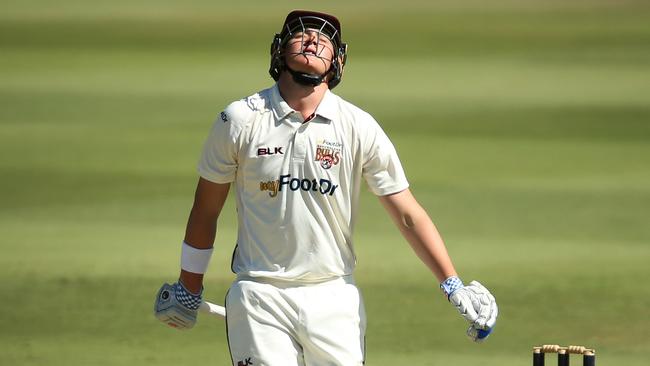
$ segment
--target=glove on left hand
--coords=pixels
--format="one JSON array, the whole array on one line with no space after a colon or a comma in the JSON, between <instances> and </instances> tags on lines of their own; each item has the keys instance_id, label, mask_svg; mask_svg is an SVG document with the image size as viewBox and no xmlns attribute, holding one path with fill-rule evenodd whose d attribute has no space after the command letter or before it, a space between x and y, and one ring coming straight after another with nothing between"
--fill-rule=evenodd
<instances>
[{"instance_id":1,"label":"glove on left hand","mask_svg":"<svg viewBox=\"0 0 650 366\"><path fill-rule=\"evenodd\" d=\"M449 300L457 309L462 316L471 324L467 331L467 335L475 342L481 342L491 333L495 325L498 314L498 308L494 296L482 285L478 281L473 281L467 286L463 286L462 282L457 278L453 277L444 281L441 287L447 295Z\"/></svg>"}]
</instances>

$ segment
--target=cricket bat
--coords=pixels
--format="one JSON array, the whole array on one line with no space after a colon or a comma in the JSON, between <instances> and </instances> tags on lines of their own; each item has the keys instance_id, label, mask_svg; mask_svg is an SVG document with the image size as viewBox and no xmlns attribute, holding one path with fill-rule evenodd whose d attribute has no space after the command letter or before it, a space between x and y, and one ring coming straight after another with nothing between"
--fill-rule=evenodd
<instances>
[{"instance_id":1,"label":"cricket bat","mask_svg":"<svg viewBox=\"0 0 650 366\"><path fill-rule=\"evenodd\" d=\"M202 313L208 314L216 317L225 318L226 316L226 311L225 307L211 303L212 302L202 301L200 306L199 309Z\"/></svg>"}]
</instances>

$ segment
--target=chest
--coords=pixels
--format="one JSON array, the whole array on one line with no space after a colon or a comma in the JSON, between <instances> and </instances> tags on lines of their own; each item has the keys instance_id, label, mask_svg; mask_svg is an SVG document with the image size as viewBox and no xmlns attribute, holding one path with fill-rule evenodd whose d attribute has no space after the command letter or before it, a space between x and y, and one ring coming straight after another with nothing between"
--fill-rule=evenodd
<instances>
[{"instance_id":1,"label":"chest","mask_svg":"<svg viewBox=\"0 0 650 366\"><path fill-rule=\"evenodd\" d=\"M338 121L328 121L316 116L314 120L304 123L297 118L288 118L278 121L267 118L258 120L253 124L240 153L240 168L244 178L251 180L270 180L285 174L301 175L311 179L326 176L330 178L337 178L343 166L349 165L353 162L354 148L353 138L348 128Z\"/></svg>"}]
</instances>

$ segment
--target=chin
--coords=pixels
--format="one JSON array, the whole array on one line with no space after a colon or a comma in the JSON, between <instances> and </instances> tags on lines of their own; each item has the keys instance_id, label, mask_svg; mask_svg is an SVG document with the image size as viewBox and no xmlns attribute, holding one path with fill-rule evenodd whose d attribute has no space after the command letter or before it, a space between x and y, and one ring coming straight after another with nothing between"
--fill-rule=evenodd
<instances>
[{"instance_id":1,"label":"chin","mask_svg":"<svg viewBox=\"0 0 650 366\"><path fill-rule=\"evenodd\" d=\"M302 56L298 56L291 62L289 62L289 67L296 71L312 74L316 74L320 75L326 72L328 69L321 59L315 57L307 59Z\"/></svg>"}]
</instances>

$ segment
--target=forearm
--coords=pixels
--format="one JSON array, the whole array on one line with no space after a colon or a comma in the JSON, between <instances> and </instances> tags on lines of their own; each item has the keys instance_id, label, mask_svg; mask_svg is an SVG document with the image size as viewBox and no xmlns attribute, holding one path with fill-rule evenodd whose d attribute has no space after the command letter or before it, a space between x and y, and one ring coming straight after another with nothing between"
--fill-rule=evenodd
<instances>
[{"instance_id":1,"label":"forearm","mask_svg":"<svg viewBox=\"0 0 650 366\"><path fill-rule=\"evenodd\" d=\"M413 213L405 214L398 226L399 230L421 260L435 275L440 282L451 276L456 276L457 274L441 237L437 229L425 211L419 206Z\"/></svg>"},{"instance_id":2,"label":"forearm","mask_svg":"<svg viewBox=\"0 0 650 366\"><path fill-rule=\"evenodd\" d=\"M198 183L195 195L194 203L188 219L184 240L190 246L197 249L208 249L213 247L216 235L217 224L217 220L223 207L229 191L229 184L219 184L213 183L201 178ZM180 279L187 289L194 293L199 293L202 287L203 277L203 273L195 273L181 270Z\"/></svg>"},{"instance_id":3,"label":"forearm","mask_svg":"<svg viewBox=\"0 0 650 366\"><path fill-rule=\"evenodd\" d=\"M216 234L217 223L216 218L209 217L208 215L203 215L199 212L197 207L193 207L188 220L184 241L191 246L198 249L208 249L213 247ZM202 287L204 274L194 273L183 270L181 270L180 276L180 280L187 289L193 293L199 293Z\"/></svg>"},{"instance_id":4,"label":"forearm","mask_svg":"<svg viewBox=\"0 0 650 366\"><path fill-rule=\"evenodd\" d=\"M192 209L189 216L185 234L184 241L194 247L200 249L208 249L213 247L216 235L217 223L217 219L211 215L207 215L201 212L199 208L195 206Z\"/></svg>"},{"instance_id":5,"label":"forearm","mask_svg":"<svg viewBox=\"0 0 650 366\"><path fill-rule=\"evenodd\" d=\"M407 189L398 193L380 197L380 201L386 209L404 237L409 243L418 256L436 276L449 300L471 324L467 332L468 336L476 342L481 342L492 332L498 313L498 309L494 297L486 288L476 281L472 281L468 286L464 286L458 277L440 234L424 209L417 202L409 190Z\"/></svg>"},{"instance_id":6,"label":"forearm","mask_svg":"<svg viewBox=\"0 0 650 366\"><path fill-rule=\"evenodd\" d=\"M422 262L431 270L440 282L451 276L456 276L456 272L447 251L444 243L438 231L430 218L426 212L419 204L408 189L393 195L380 197L380 201L385 208L405 239L406 239Z\"/></svg>"}]
</instances>

